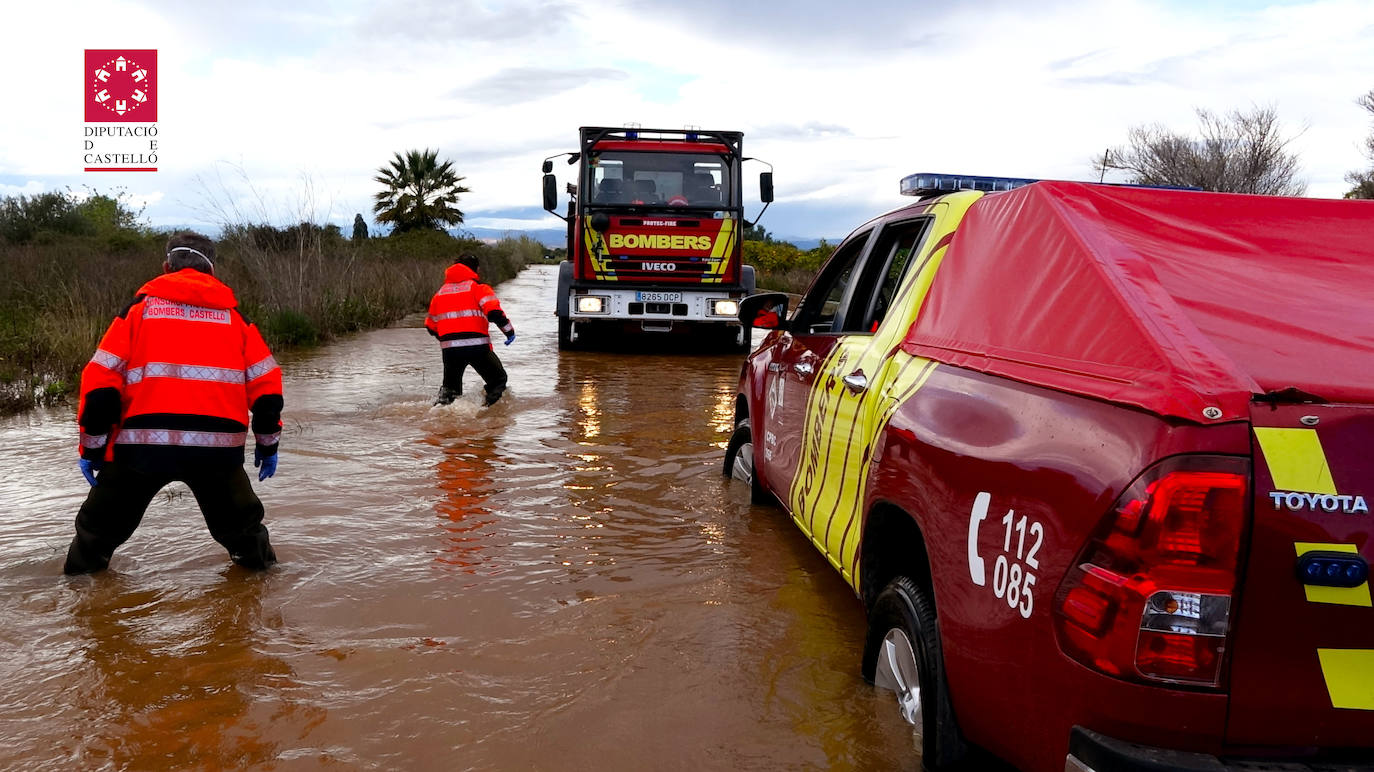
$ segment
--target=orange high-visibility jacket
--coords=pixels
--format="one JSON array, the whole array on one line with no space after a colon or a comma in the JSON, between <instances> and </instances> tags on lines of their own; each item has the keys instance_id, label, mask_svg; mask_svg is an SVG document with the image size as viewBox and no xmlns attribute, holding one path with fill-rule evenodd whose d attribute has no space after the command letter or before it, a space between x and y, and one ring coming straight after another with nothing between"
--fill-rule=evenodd
<instances>
[{"instance_id":1,"label":"orange high-visibility jacket","mask_svg":"<svg viewBox=\"0 0 1374 772\"><path fill-rule=\"evenodd\" d=\"M428 331L440 340L442 347L489 345L488 324L495 324L508 336L514 333L513 327L502 309L499 301L490 286L479 282L477 274L463 264L455 263L445 271L445 283L432 298L425 324Z\"/></svg>"},{"instance_id":2,"label":"orange high-visibility jacket","mask_svg":"<svg viewBox=\"0 0 1374 772\"><path fill-rule=\"evenodd\" d=\"M190 268L155 278L143 285L133 303L112 322L82 374L80 412L82 454L88 458L115 458L126 449L135 455L152 447L202 457L236 458L241 461L252 409L252 426L258 446L267 456L276 451L281 429L282 381L280 369L256 327L240 316L232 290L211 275Z\"/></svg>"}]
</instances>

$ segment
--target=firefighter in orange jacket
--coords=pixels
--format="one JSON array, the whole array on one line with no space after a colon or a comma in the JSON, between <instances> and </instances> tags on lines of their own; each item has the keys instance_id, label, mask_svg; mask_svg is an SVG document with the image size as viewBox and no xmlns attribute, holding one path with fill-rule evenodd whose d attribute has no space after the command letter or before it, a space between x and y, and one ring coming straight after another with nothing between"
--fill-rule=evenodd
<instances>
[{"instance_id":1,"label":"firefighter in orange jacket","mask_svg":"<svg viewBox=\"0 0 1374 772\"><path fill-rule=\"evenodd\" d=\"M467 366L471 365L485 381L485 405L490 405L499 400L507 385L507 374L491 346L488 324L497 325L505 335L505 346L515 341L515 332L492 289L477 279L478 258L470 254L462 254L446 271L444 284L432 298L425 324L427 331L440 341L444 368L443 383L434 404L439 405L449 404L462 394L462 377Z\"/></svg>"},{"instance_id":2,"label":"firefighter in orange jacket","mask_svg":"<svg viewBox=\"0 0 1374 772\"><path fill-rule=\"evenodd\" d=\"M132 303L112 322L82 374L79 414L82 471L92 487L76 518L76 534L67 552L64 574L90 573L106 569L114 551L133 534L153 496L171 481L185 481L196 498L211 534L237 564L253 569L265 568L276 560L263 519L264 509L242 468L251 409L259 482L276 473L283 402L281 372L256 327L240 316L232 290L214 277L215 244L203 235L181 231L169 237L163 275L145 283Z\"/></svg>"}]
</instances>

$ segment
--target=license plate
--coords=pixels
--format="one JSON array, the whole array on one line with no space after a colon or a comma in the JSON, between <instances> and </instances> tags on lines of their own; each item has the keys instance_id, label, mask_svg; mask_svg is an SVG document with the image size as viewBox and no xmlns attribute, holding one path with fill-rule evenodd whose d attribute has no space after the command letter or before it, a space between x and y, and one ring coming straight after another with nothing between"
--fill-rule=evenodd
<instances>
[{"instance_id":1,"label":"license plate","mask_svg":"<svg viewBox=\"0 0 1374 772\"><path fill-rule=\"evenodd\" d=\"M636 294L636 300L640 302L680 303L682 299L682 292L668 292L638 291Z\"/></svg>"}]
</instances>

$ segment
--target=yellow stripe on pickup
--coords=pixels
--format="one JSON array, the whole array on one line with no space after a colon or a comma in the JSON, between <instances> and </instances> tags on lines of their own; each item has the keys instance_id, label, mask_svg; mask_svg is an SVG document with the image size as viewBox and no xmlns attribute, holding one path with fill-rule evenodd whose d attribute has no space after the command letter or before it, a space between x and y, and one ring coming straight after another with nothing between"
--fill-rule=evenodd
<instances>
[{"instance_id":1,"label":"yellow stripe on pickup","mask_svg":"<svg viewBox=\"0 0 1374 772\"><path fill-rule=\"evenodd\" d=\"M1333 708L1361 710L1374 710L1374 649L1318 649L1319 660Z\"/></svg>"},{"instance_id":2,"label":"yellow stripe on pickup","mask_svg":"<svg viewBox=\"0 0 1374 772\"><path fill-rule=\"evenodd\" d=\"M1254 432L1263 452L1275 486L1277 490L1323 494L1338 494L1316 429L1255 427Z\"/></svg>"},{"instance_id":3,"label":"yellow stripe on pickup","mask_svg":"<svg viewBox=\"0 0 1374 772\"><path fill-rule=\"evenodd\" d=\"M1308 602L1365 607L1374 606L1371 602L1371 596L1368 581L1360 585L1350 588L1303 585ZM1312 551L1322 551L1358 554L1358 547L1353 544L1296 542L1295 546L1298 558Z\"/></svg>"}]
</instances>

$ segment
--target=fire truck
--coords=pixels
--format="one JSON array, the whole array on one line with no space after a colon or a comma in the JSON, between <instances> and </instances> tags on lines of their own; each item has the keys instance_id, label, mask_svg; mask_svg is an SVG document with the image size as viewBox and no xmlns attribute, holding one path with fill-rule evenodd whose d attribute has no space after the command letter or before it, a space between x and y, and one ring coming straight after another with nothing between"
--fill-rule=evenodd
<instances>
[{"instance_id":1,"label":"fire truck","mask_svg":"<svg viewBox=\"0 0 1374 772\"><path fill-rule=\"evenodd\" d=\"M750 347L749 331L738 322L738 302L755 289L754 268L741 264L742 229L753 224L744 219L742 185L742 133L725 131L582 127L578 151L566 154L568 164L578 164L577 183L569 183L566 215L557 214L559 192L551 158L543 160L543 207L567 222L568 259L560 265L557 293L560 349L576 348L598 337L667 333L719 343L730 349L747 352ZM760 197L765 209L773 197L771 171L760 173Z\"/></svg>"}]
</instances>

